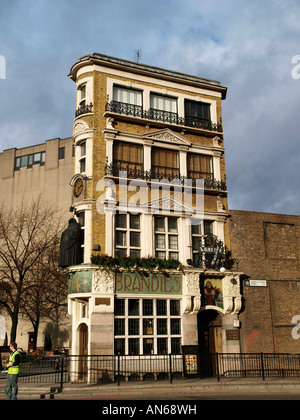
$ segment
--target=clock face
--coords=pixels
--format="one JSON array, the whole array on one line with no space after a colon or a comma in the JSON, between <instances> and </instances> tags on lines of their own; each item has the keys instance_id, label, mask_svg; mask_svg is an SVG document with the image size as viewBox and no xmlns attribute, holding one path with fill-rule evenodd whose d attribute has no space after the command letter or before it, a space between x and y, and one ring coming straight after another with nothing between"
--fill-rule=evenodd
<instances>
[{"instance_id":1,"label":"clock face","mask_svg":"<svg viewBox=\"0 0 300 420\"><path fill-rule=\"evenodd\" d=\"M80 193L81 194L83 190L83 180L80 178L78 178L75 183L74 186L73 193L75 197L79 197Z\"/></svg>"}]
</instances>

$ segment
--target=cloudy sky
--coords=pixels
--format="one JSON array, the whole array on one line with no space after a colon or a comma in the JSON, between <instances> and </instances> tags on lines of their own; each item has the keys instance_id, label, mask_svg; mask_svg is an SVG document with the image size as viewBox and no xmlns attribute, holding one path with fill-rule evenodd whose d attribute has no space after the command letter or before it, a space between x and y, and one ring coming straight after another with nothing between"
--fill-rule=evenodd
<instances>
[{"instance_id":1,"label":"cloudy sky","mask_svg":"<svg viewBox=\"0 0 300 420\"><path fill-rule=\"evenodd\" d=\"M235 209L294 214L300 214L299 176L300 158L299 124L300 114L300 68L296 67L298 54L300 64L300 0L69 0L0 0L0 150L37 144L51 138L71 136L75 107L75 85L67 76L73 63L83 55L96 52L134 61L137 48L142 51L141 63L217 80L229 88L227 98L223 103L223 114L230 209Z\"/></svg>"}]
</instances>

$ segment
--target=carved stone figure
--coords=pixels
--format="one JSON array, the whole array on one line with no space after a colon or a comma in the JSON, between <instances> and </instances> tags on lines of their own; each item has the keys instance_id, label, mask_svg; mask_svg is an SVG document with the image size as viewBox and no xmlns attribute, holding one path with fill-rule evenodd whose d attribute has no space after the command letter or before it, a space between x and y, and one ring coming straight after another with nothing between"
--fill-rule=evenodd
<instances>
[{"instance_id":1,"label":"carved stone figure","mask_svg":"<svg viewBox=\"0 0 300 420\"><path fill-rule=\"evenodd\" d=\"M80 238L81 230L80 226L74 218L70 218L68 227L62 234L60 244L59 266L63 268L74 265L81 264L82 260L81 253L81 245Z\"/></svg>"}]
</instances>

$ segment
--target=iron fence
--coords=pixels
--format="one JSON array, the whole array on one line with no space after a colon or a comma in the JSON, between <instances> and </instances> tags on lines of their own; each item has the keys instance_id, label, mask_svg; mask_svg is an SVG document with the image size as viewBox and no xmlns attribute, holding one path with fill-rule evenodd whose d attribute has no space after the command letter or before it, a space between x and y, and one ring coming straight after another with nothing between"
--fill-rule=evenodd
<instances>
[{"instance_id":1,"label":"iron fence","mask_svg":"<svg viewBox=\"0 0 300 420\"><path fill-rule=\"evenodd\" d=\"M135 356L111 355L65 355L61 356L27 355L22 357L22 363L20 381L30 383L37 383L60 384L61 388L65 382L79 383L102 384L116 382L119 386L122 382L133 381L167 380L171 383L174 379L195 377L202 378L214 377L219 381L223 378L260 378L265 379L271 377L281 378L292 377L300 377L300 354L276 354L256 353L226 354L222 353L208 354L203 354L195 352L195 354L175 355L175 354ZM0 379L4 379L6 374L0 373Z\"/></svg>"}]
</instances>

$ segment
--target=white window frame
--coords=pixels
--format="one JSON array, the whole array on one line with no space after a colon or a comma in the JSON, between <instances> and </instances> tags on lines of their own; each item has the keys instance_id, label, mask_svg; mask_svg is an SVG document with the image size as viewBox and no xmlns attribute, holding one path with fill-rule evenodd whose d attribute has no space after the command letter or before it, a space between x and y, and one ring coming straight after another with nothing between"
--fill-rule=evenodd
<instances>
[{"instance_id":1,"label":"white window frame","mask_svg":"<svg viewBox=\"0 0 300 420\"><path fill-rule=\"evenodd\" d=\"M159 253L165 253L165 259L174 259L180 260L179 227L179 217L168 216L162 215L154 216L154 249L155 257L159 258L164 259L158 256ZM176 220L177 228L176 232L169 231L169 219L173 219ZM156 219L160 219L159 218L164 220L164 230L156 230ZM165 247L163 248L157 246L157 240L158 235L164 236L164 243ZM177 248L171 248L169 240L173 236L177 238ZM172 253L177 254L177 257L171 256Z\"/></svg>"},{"instance_id":2,"label":"white window frame","mask_svg":"<svg viewBox=\"0 0 300 420\"><path fill-rule=\"evenodd\" d=\"M125 310L124 315L115 315L114 319L123 319L125 323L125 333L121 335L114 335L114 339L123 339L125 342L125 355L129 355L129 339L139 339L139 354L144 356L144 340L148 338L153 340L153 350L149 354L158 354L158 339L167 339L167 349L166 353L159 353L162 354L167 354L171 353L172 347L172 338L180 339L180 348L182 344L182 325L181 310L182 300L175 297L168 298L164 297L159 297L153 298L152 296L140 298L138 295L137 297L131 296L129 297L117 296L117 299L124 299L125 303ZM153 303L153 315L144 315L143 310L143 300L151 300ZM129 300L134 299L139 301L138 305L139 313L135 315L129 315ZM167 329L166 334L157 334L157 327L158 319L166 319ZM138 334L129 334L129 320L131 319L137 320L139 327ZM157 301L166 301L166 315L159 315L157 312ZM180 330L180 334L172 334L171 325L173 319L179 320ZM171 314L171 301L175 301L179 302L179 309L178 314L175 315ZM152 320L152 330L147 333L144 327L144 320Z\"/></svg>"},{"instance_id":3,"label":"white window frame","mask_svg":"<svg viewBox=\"0 0 300 420\"><path fill-rule=\"evenodd\" d=\"M126 214L122 214L119 216L124 216L126 219L126 227L121 227L117 226L117 220L118 214L115 215L115 239L114 249L115 257L117 254L117 250L121 250L125 251L125 255L128 256L133 255L135 254L131 254L131 251L137 251L137 253L141 258L141 216L140 214L136 215L130 214L132 213L128 213ZM131 233L135 233L139 234L140 243L139 246L135 246L131 245L130 241ZM139 229L135 229L130 226L131 218L132 215L134 217L139 216ZM123 245L117 244L117 236L118 232L120 232L124 234L125 240L125 245Z\"/></svg>"}]
</instances>

